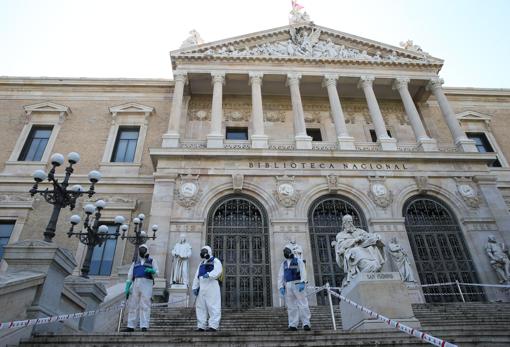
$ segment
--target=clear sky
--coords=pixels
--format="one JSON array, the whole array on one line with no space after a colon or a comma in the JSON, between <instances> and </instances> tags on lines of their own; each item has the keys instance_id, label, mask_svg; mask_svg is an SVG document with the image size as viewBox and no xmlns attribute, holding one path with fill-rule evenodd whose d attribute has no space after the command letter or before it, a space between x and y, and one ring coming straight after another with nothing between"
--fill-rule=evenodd
<instances>
[{"instance_id":1,"label":"clear sky","mask_svg":"<svg viewBox=\"0 0 510 347\"><path fill-rule=\"evenodd\" d=\"M287 25L290 0L142 0L0 0L0 76L98 77L172 78L168 52L178 48L191 29L196 29L207 42ZM400 41L411 39L432 55L446 60L441 74L447 86L499 88L510 88L510 0L299 0L316 24L397 46Z\"/></svg>"}]
</instances>

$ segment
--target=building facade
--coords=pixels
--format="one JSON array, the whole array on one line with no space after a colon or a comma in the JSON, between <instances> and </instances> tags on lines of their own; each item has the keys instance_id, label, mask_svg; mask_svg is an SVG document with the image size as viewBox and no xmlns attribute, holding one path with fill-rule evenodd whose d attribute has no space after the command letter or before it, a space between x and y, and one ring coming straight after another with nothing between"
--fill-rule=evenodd
<instances>
[{"instance_id":1,"label":"building facade","mask_svg":"<svg viewBox=\"0 0 510 347\"><path fill-rule=\"evenodd\" d=\"M305 22L211 43L200 43L195 33L180 49L170 53L174 80L32 78L0 77L0 167L0 237L3 244L23 239L41 238L51 209L46 202L28 195L34 169L48 169L50 153L78 151L82 157L72 180L86 186L88 170L96 169L104 173L94 198L107 200L104 219L113 223L114 216L122 214L130 221L140 213L147 215L147 225L159 224L158 239L149 242L150 252L158 261L162 276L156 283L159 295L171 287L172 249L183 232L194 249L190 262L191 276L199 261L199 248L208 243L224 264L223 305L229 307L279 306L276 275L282 260L282 247L292 241L302 246L311 285L341 285L343 275L335 260L335 252L331 244L341 227L342 215L351 214L357 227L380 234L386 245L393 239L407 252L417 283L408 284L415 301L431 300L418 285L446 282L500 283L485 252L488 235L494 235L498 241L510 244L510 178L506 156L510 151L507 119L510 115L510 90L444 88L438 74L444 62L411 44L395 47ZM110 286L120 281L133 252L132 246L121 239L95 249L90 273ZM84 246L66 236L70 211L62 212L54 241L73 251L79 263L84 261ZM481 294L501 299L503 294L475 291L468 296L474 300ZM387 256L384 271L397 270Z\"/></svg>"}]
</instances>

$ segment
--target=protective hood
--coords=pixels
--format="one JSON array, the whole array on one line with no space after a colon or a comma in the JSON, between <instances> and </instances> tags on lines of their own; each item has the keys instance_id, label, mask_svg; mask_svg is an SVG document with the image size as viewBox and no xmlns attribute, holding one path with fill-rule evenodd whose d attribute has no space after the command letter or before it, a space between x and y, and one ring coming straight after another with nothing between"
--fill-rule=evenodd
<instances>
[{"instance_id":1,"label":"protective hood","mask_svg":"<svg viewBox=\"0 0 510 347\"><path fill-rule=\"evenodd\" d=\"M213 256L211 247L207 245L206 245L202 247L201 250L204 249L205 249L209 252L208 253L211 257Z\"/></svg>"},{"instance_id":2,"label":"protective hood","mask_svg":"<svg viewBox=\"0 0 510 347\"><path fill-rule=\"evenodd\" d=\"M148 246L145 244L143 244L138 247L140 248L145 248L148 252Z\"/></svg>"}]
</instances>

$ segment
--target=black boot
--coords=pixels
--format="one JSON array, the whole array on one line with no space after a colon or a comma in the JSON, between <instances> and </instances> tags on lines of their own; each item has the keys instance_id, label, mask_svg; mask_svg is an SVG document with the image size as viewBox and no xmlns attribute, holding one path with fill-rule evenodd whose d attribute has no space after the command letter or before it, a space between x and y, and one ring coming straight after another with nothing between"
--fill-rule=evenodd
<instances>
[{"instance_id":1,"label":"black boot","mask_svg":"<svg viewBox=\"0 0 510 347\"><path fill-rule=\"evenodd\" d=\"M308 331L312 330L311 329L309 325L304 325L303 328L303 330Z\"/></svg>"},{"instance_id":2,"label":"black boot","mask_svg":"<svg viewBox=\"0 0 510 347\"><path fill-rule=\"evenodd\" d=\"M297 331L298 330L297 327L295 327L289 326L287 330L290 331Z\"/></svg>"},{"instance_id":3,"label":"black boot","mask_svg":"<svg viewBox=\"0 0 510 347\"><path fill-rule=\"evenodd\" d=\"M134 330L134 328L127 327L123 329L122 328L122 332L133 332Z\"/></svg>"}]
</instances>

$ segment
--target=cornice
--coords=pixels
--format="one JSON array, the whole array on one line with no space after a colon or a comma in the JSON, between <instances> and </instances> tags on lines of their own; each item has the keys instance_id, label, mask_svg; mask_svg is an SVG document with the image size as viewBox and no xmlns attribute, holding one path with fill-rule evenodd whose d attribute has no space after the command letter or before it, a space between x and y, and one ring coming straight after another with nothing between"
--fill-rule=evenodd
<instances>
[{"instance_id":1,"label":"cornice","mask_svg":"<svg viewBox=\"0 0 510 347\"><path fill-rule=\"evenodd\" d=\"M458 95L481 96L497 96L510 97L510 88L487 88L465 87L443 87L442 89L446 95Z\"/></svg>"},{"instance_id":2,"label":"cornice","mask_svg":"<svg viewBox=\"0 0 510 347\"><path fill-rule=\"evenodd\" d=\"M0 85L17 85L50 86L122 86L145 87L169 87L174 86L174 81L170 79L159 79L141 78L137 79L125 78L81 78L59 77L36 77L14 76L0 76Z\"/></svg>"}]
</instances>

